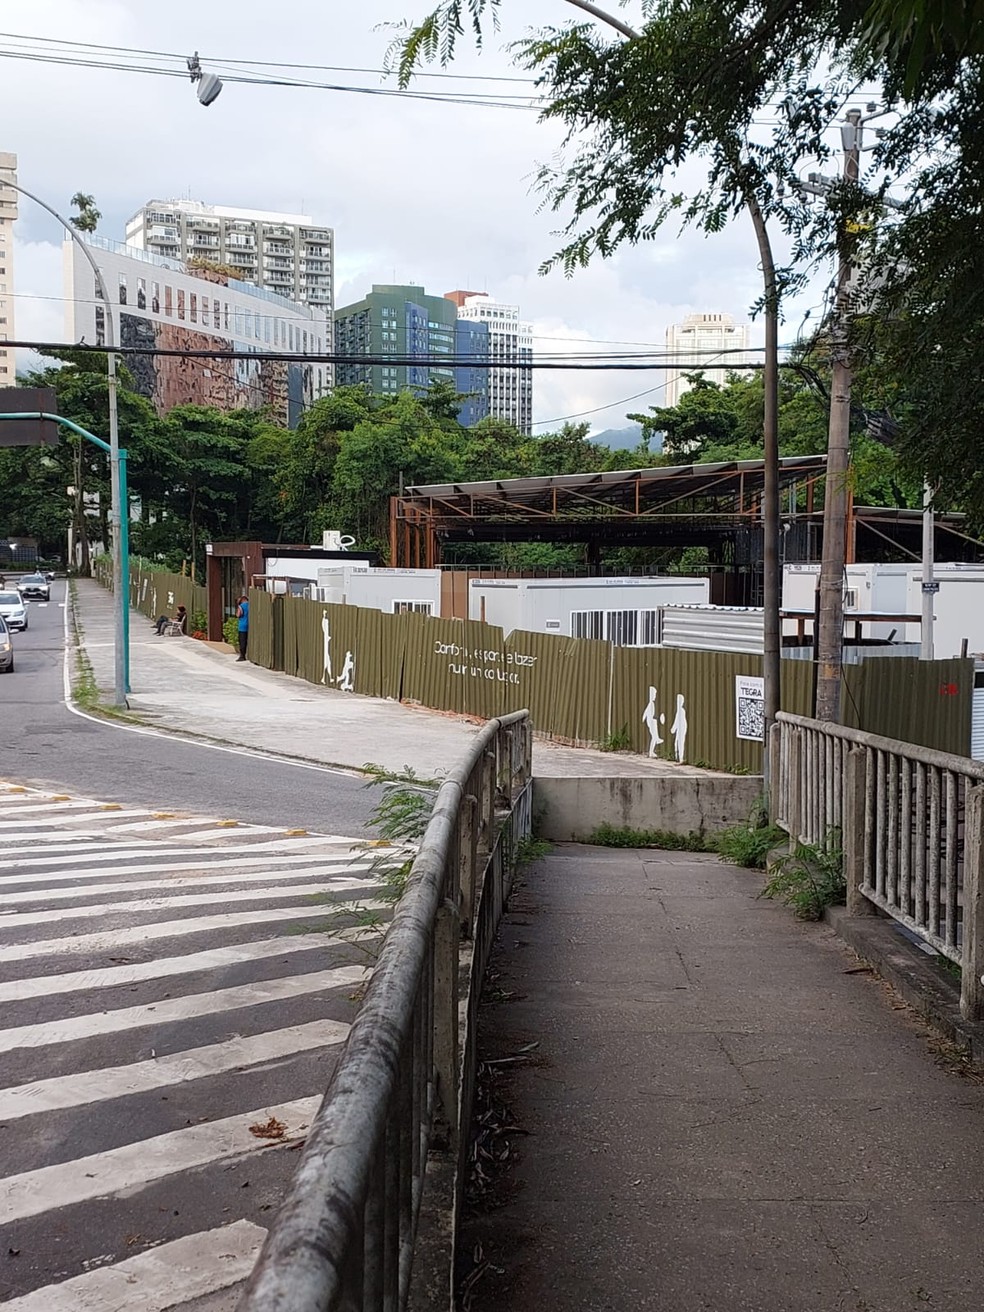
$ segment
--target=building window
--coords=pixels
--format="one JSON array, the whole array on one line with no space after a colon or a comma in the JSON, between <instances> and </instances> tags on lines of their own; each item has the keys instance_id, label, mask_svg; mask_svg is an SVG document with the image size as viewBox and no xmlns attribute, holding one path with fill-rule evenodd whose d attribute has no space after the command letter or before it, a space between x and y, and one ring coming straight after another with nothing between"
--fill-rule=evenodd
<instances>
[{"instance_id":1,"label":"building window","mask_svg":"<svg viewBox=\"0 0 984 1312\"><path fill-rule=\"evenodd\" d=\"M127 282L125 274L119 274L119 305L127 305Z\"/></svg>"},{"instance_id":2,"label":"building window","mask_svg":"<svg viewBox=\"0 0 984 1312\"><path fill-rule=\"evenodd\" d=\"M195 293L191 293L189 299L190 321L197 323L197 296Z\"/></svg>"},{"instance_id":3,"label":"building window","mask_svg":"<svg viewBox=\"0 0 984 1312\"><path fill-rule=\"evenodd\" d=\"M209 316L209 301L208 297L203 295L201 299L201 321L204 326L208 326Z\"/></svg>"},{"instance_id":4,"label":"building window","mask_svg":"<svg viewBox=\"0 0 984 1312\"><path fill-rule=\"evenodd\" d=\"M152 294L151 309L154 314L160 314L160 284L155 281L152 284Z\"/></svg>"},{"instance_id":5,"label":"building window","mask_svg":"<svg viewBox=\"0 0 984 1312\"><path fill-rule=\"evenodd\" d=\"M164 308L165 316L170 317L173 315L173 295L171 286L165 285L164 294L165 295Z\"/></svg>"},{"instance_id":6,"label":"building window","mask_svg":"<svg viewBox=\"0 0 984 1312\"><path fill-rule=\"evenodd\" d=\"M185 294L184 290L179 289L177 293L177 318L182 321L185 320Z\"/></svg>"},{"instance_id":7,"label":"building window","mask_svg":"<svg viewBox=\"0 0 984 1312\"><path fill-rule=\"evenodd\" d=\"M137 293L136 304L138 309L145 310L147 305L146 288L146 280L143 278L137 278Z\"/></svg>"},{"instance_id":8,"label":"building window","mask_svg":"<svg viewBox=\"0 0 984 1312\"><path fill-rule=\"evenodd\" d=\"M213 325L215 329L221 329L222 323L222 309L219 301L215 300L213 304Z\"/></svg>"}]
</instances>

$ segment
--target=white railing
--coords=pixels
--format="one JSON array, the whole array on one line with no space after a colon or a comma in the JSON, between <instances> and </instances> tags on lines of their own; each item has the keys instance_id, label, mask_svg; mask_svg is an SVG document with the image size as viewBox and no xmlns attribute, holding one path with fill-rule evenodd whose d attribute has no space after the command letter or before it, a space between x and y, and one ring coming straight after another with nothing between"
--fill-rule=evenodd
<instances>
[{"instance_id":1,"label":"white railing","mask_svg":"<svg viewBox=\"0 0 984 1312\"><path fill-rule=\"evenodd\" d=\"M984 763L832 724L780 712L770 741L772 793L771 813L793 841L820 847L842 846L849 912L858 916L880 910L906 926L939 953L962 967L961 1008L966 1019L984 1019L984 784Z\"/></svg>"}]
</instances>

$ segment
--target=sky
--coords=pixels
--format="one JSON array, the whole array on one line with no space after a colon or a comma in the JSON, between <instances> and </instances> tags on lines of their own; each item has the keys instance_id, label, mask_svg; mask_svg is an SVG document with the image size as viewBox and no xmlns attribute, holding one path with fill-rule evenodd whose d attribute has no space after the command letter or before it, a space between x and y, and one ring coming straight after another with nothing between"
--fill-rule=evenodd
<instances>
[{"instance_id":1,"label":"sky","mask_svg":"<svg viewBox=\"0 0 984 1312\"><path fill-rule=\"evenodd\" d=\"M557 160L562 131L527 109L477 107L301 88L228 84L210 108L199 105L190 81L119 71L85 69L3 58L0 62L0 149L17 153L19 181L64 213L75 191L92 193L101 212L100 234L122 240L126 220L151 198L191 197L211 203L307 214L336 230L336 306L362 298L373 282L418 283L436 295L462 286L517 305L534 326L535 350L583 350L586 342L664 345L666 328L689 312L726 312L745 323L762 286L751 224L741 219L711 237L667 227L656 241L622 251L566 279L561 271L540 277L537 266L557 249L558 217L542 210L530 184L538 165ZM198 50L205 70L233 59L359 67L364 73L298 72L298 77L376 87L391 85L379 72L394 32L387 25L423 16L436 0L293 0L282 17L266 0L171 0L161 7L142 0L7 0L3 7L0 49L13 45L12 34L188 54ZM538 372L534 384L534 419L539 432L570 416L585 416L595 432L624 425L626 412L661 403L662 370L642 373ZM59 229L54 220L24 201L16 239L16 333L23 340L63 340L65 332ZM502 25L479 52L463 37L451 73L503 78L525 77L507 48L532 28L565 22L573 12L559 0L502 0ZM526 84L422 78L418 89L525 95ZM793 341L805 312L821 301L824 277L788 308L779 341ZM632 23L639 0L615 10ZM681 176L681 189L696 186L697 173ZM755 322L750 340L761 345L761 323Z\"/></svg>"}]
</instances>

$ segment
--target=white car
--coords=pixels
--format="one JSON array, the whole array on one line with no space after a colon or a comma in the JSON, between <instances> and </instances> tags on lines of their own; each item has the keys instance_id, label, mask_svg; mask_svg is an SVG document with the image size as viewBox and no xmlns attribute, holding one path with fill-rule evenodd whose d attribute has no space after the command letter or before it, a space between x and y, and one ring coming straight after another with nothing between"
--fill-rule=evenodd
<instances>
[{"instance_id":1,"label":"white car","mask_svg":"<svg viewBox=\"0 0 984 1312\"><path fill-rule=\"evenodd\" d=\"M26 631L29 626L26 605L19 591L8 591L0 591L0 616L5 622L7 627L12 631L22 630Z\"/></svg>"}]
</instances>

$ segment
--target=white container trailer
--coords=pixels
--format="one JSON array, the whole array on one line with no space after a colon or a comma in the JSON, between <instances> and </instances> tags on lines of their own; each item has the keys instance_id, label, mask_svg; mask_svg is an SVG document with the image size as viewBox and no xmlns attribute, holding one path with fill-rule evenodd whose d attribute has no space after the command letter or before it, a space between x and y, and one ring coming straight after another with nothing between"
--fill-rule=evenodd
<instances>
[{"instance_id":1,"label":"white container trailer","mask_svg":"<svg viewBox=\"0 0 984 1312\"><path fill-rule=\"evenodd\" d=\"M984 566L960 563L938 564L934 570L934 579L940 586L933 599L933 652L935 660L960 656L963 640L967 640L969 655L984 656ZM906 613L921 615L922 599L922 567L914 564L908 571ZM921 624L906 625L910 641L919 642Z\"/></svg>"},{"instance_id":2,"label":"white container trailer","mask_svg":"<svg viewBox=\"0 0 984 1312\"><path fill-rule=\"evenodd\" d=\"M762 653L764 648L764 610L760 608L748 608L717 606L691 606L669 605L662 609L661 645L668 648L733 652L748 654Z\"/></svg>"},{"instance_id":3,"label":"white container trailer","mask_svg":"<svg viewBox=\"0 0 984 1312\"><path fill-rule=\"evenodd\" d=\"M844 567L844 615L879 613L888 617L911 613L907 598L907 582L911 567L906 564L855 563ZM810 617L805 624L805 635L812 635L815 596L820 574L820 564L790 564L783 568L782 609L808 612ZM905 626L889 618L885 620L865 623L860 627L863 639L913 641ZM798 629L798 620L783 620L783 636L795 636Z\"/></svg>"},{"instance_id":4,"label":"white container trailer","mask_svg":"<svg viewBox=\"0 0 984 1312\"><path fill-rule=\"evenodd\" d=\"M660 608L669 604L700 604L709 601L708 579L668 575L648 577L514 579L473 579L469 587L469 618L500 626L507 635L516 630L557 633L568 636L608 640L619 646L658 646Z\"/></svg>"},{"instance_id":5,"label":"white container trailer","mask_svg":"<svg viewBox=\"0 0 984 1312\"><path fill-rule=\"evenodd\" d=\"M316 601L353 605L393 613L410 611L439 616L441 607L441 571L436 569L423 570L374 568L355 563L322 568L318 572L317 585L312 594Z\"/></svg>"}]
</instances>

